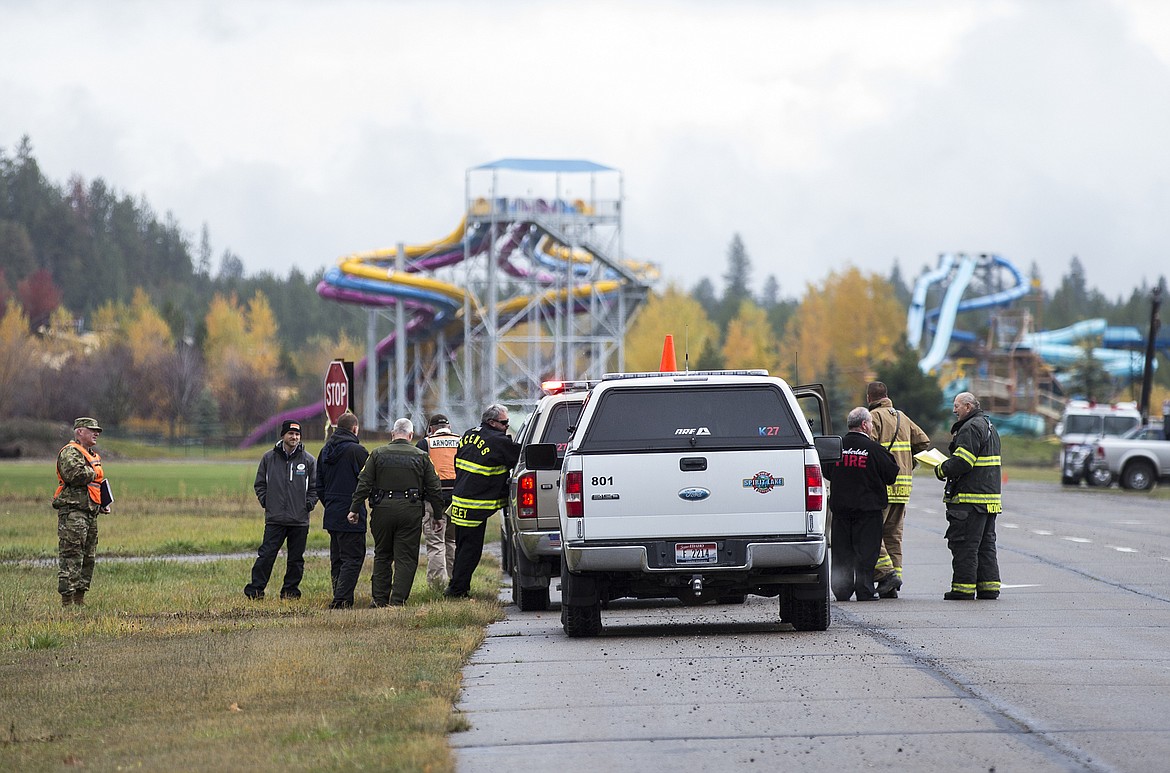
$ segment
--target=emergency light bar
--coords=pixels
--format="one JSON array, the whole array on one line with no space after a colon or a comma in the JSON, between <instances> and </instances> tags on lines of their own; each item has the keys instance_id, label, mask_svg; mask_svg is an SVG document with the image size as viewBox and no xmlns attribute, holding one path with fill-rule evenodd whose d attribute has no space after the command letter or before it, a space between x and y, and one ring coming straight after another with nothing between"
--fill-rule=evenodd
<instances>
[{"instance_id":1,"label":"emergency light bar","mask_svg":"<svg viewBox=\"0 0 1170 773\"><path fill-rule=\"evenodd\" d=\"M554 395L568 392L585 391L597 385L597 381L580 380L576 381L560 381L554 380L542 382L541 387L545 394Z\"/></svg>"},{"instance_id":2,"label":"emergency light bar","mask_svg":"<svg viewBox=\"0 0 1170 773\"><path fill-rule=\"evenodd\" d=\"M629 373L607 373L602 376L603 381L643 378L664 377L686 378L700 376L769 376L767 369L748 369L746 370L718 370L696 371L649 372Z\"/></svg>"}]
</instances>

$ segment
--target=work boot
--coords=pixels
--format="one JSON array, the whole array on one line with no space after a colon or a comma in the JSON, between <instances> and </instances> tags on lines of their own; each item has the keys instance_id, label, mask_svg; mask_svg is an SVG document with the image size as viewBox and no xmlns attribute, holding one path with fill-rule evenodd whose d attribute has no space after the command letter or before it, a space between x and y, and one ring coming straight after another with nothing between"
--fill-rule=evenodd
<instances>
[{"instance_id":1,"label":"work boot","mask_svg":"<svg viewBox=\"0 0 1170 773\"><path fill-rule=\"evenodd\" d=\"M74 591L72 603L77 606L84 606L84 598L86 591L82 590Z\"/></svg>"},{"instance_id":2,"label":"work boot","mask_svg":"<svg viewBox=\"0 0 1170 773\"><path fill-rule=\"evenodd\" d=\"M876 591L878 595L884 598L897 598L897 592L902 586L902 579L895 573L890 573L877 581L876 586ZM891 593L894 595L886 595Z\"/></svg>"},{"instance_id":3,"label":"work boot","mask_svg":"<svg viewBox=\"0 0 1170 773\"><path fill-rule=\"evenodd\" d=\"M977 591L976 598L983 600L994 600L999 598L1000 593L999 591L982 590Z\"/></svg>"},{"instance_id":4,"label":"work boot","mask_svg":"<svg viewBox=\"0 0 1170 773\"><path fill-rule=\"evenodd\" d=\"M953 591L949 591L944 594L944 600L975 600L975 593L968 593Z\"/></svg>"},{"instance_id":5,"label":"work boot","mask_svg":"<svg viewBox=\"0 0 1170 773\"><path fill-rule=\"evenodd\" d=\"M61 603L62 607L67 607L73 605L74 601L74 594L70 593L61 594Z\"/></svg>"}]
</instances>

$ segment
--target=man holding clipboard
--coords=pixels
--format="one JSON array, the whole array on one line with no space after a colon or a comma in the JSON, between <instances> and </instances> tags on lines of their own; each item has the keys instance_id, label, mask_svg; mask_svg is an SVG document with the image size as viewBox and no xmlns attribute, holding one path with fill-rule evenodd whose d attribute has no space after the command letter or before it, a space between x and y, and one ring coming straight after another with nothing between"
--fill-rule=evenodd
<instances>
[{"instance_id":1,"label":"man holding clipboard","mask_svg":"<svg viewBox=\"0 0 1170 773\"><path fill-rule=\"evenodd\" d=\"M64 446L58 454L56 467L58 483L52 503L58 514L59 560L58 587L63 606L82 606L92 581L98 538L97 517L99 513L109 513L113 500L112 492L104 474L101 459L95 448L102 429L94 418L82 417L74 421L74 440Z\"/></svg>"}]
</instances>

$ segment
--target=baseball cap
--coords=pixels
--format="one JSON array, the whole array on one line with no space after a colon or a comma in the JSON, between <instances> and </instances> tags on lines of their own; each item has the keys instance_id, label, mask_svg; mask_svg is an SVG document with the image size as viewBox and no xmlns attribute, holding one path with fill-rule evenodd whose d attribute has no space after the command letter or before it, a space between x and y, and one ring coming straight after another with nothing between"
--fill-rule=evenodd
<instances>
[{"instance_id":1,"label":"baseball cap","mask_svg":"<svg viewBox=\"0 0 1170 773\"><path fill-rule=\"evenodd\" d=\"M102 429L95 418L88 417L80 417L75 420L74 425L74 429L87 428L101 433Z\"/></svg>"}]
</instances>

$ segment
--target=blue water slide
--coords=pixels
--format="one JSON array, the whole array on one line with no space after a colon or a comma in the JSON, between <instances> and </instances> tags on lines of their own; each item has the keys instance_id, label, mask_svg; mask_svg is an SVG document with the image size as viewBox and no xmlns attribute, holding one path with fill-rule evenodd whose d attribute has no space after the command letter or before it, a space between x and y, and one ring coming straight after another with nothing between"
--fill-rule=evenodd
<instances>
[{"instance_id":1,"label":"blue water slide","mask_svg":"<svg viewBox=\"0 0 1170 773\"><path fill-rule=\"evenodd\" d=\"M958 313L997 306L1007 305L1028 294L1028 286L1018 269L1010 262L998 255L992 255L982 259L1003 268L1011 274L1014 284L1002 290L973 298L963 300L962 296L970 282L978 262L975 257L960 254L958 267L948 286L943 302L939 308L925 314L926 324L937 317L937 322L932 325L934 332L931 348L918 365L925 374L935 368L945 358L951 339L974 340L974 336L954 329L955 318Z\"/></svg>"},{"instance_id":2,"label":"blue water slide","mask_svg":"<svg viewBox=\"0 0 1170 773\"><path fill-rule=\"evenodd\" d=\"M924 373L928 373L939 365L945 357L949 346L961 299L974 273L976 266L975 257L961 254L958 259L958 264L954 274L949 283L941 305L938 311L938 320L931 347L927 353L919 362L919 368Z\"/></svg>"},{"instance_id":3,"label":"blue water slide","mask_svg":"<svg viewBox=\"0 0 1170 773\"><path fill-rule=\"evenodd\" d=\"M946 253L940 256L939 265L935 270L923 274L916 282L912 297L907 319L907 340L911 349L917 349L920 344L924 330L926 314L926 297L930 286L945 279L950 273L955 260L955 254Z\"/></svg>"}]
</instances>

